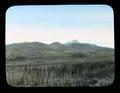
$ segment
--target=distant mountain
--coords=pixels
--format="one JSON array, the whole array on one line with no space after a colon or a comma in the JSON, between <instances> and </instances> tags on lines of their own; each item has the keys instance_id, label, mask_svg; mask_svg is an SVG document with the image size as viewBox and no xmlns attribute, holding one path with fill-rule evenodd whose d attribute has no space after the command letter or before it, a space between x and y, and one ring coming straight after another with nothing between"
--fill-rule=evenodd
<instances>
[{"instance_id":1,"label":"distant mountain","mask_svg":"<svg viewBox=\"0 0 120 93\"><path fill-rule=\"evenodd\" d=\"M47 44L39 42L28 42L18 43L10 44L6 45L6 59L9 60L13 61L18 60L37 60L46 59L46 60L57 58L68 58L73 55L73 57L76 56L87 55L89 56L98 54L102 53L107 54L114 54L114 49L111 48L101 47L93 44L81 43L77 41L73 41L71 42L67 42L69 43L62 44L58 42L54 42L50 44Z\"/></svg>"},{"instance_id":2,"label":"distant mountain","mask_svg":"<svg viewBox=\"0 0 120 93\"><path fill-rule=\"evenodd\" d=\"M105 47L97 46L97 45L89 43L80 43L80 42L76 40L71 40L73 41L68 41L67 43L63 43L63 44L59 42L54 42L50 44L47 44L39 42L29 42L15 43L6 45L7 49L8 48L12 47L11 48L17 47L21 48L22 47L26 48L24 47L28 48L32 47L30 48L44 48L42 49L47 48L66 48L81 49L81 48L88 49L93 49L91 48L96 49L101 49L99 48L104 49L102 48L107 49L108 49L108 50L113 48Z\"/></svg>"},{"instance_id":3,"label":"distant mountain","mask_svg":"<svg viewBox=\"0 0 120 93\"><path fill-rule=\"evenodd\" d=\"M54 42L48 45L52 48L63 48L61 49L67 48L65 45L58 42Z\"/></svg>"},{"instance_id":4,"label":"distant mountain","mask_svg":"<svg viewBox=\"0 0 120 93\"><path fill-rule=\"evenodd\" d=\"M65 44L74 44L72 43L76 44L79 44L80 42L76 40L72 40L70 41L69 41Z\"/></svg>"},{"instance_id":5,"label":"distant mountain","mask_svg":"<svg viewBox=\"0 0 120 93\"><path fill-rule=\"evenodd\" d=\"M14 60L14 58L16 58L21 59L19 58L24 59L30 59L41 58L42 54L43 54L42 51L47 51L52 49L46 44L38 42L22 42L24 43L20 43L8 44L6 47L6 57Z\"/></svg>"},{"instance_id":6,"label":"distant mountain","mask_svg":"<svg viewBox=\"0 0 120 93\"><path fill-rule=\"evenodd\" d=\"M80 49L91 50L114 50L111 48L98 46L94 44L88 43L80 43L80 42L76 40L71 40L73 41L69 41L66 43L63 44L67 47L70 48L74 49L72 48L76 49Z\"/></svg>"},{"instance_id":7,"label":"distant mountain","mask_svg":"<svg viewBox=\"0 0 120 93\"><path fill-rule=\"evenodd\" d=\"M22 46L32 46L30 47L39 46L46 46L47 44L39 42L23 42L21 43L16 43L6 45L10 47L11 45L12 47L15 46L21 47Z\"/></svg>"}]
</instances>

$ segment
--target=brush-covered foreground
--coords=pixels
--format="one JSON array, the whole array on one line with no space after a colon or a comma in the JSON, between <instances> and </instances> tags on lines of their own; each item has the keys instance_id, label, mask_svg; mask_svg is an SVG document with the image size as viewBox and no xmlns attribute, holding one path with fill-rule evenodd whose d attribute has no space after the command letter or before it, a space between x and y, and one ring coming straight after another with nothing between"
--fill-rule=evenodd
<instances>
[{"instance_id":1,"label":"brush-covered foreground","mask_svg":"<svg viewBox=\"0 0 120 93\"><path fill-rule=\"evenodd\" d=\"M106 86L112 84L114 79L114 63L112 62L88 62L86 63L65 64L55 64L37 65L31 65L17 66L13 66L7 67L7 80L10 85L14 86L31 87L37 87L42 86L40 87L49 86Z\"/></svg>"}]
</instances>

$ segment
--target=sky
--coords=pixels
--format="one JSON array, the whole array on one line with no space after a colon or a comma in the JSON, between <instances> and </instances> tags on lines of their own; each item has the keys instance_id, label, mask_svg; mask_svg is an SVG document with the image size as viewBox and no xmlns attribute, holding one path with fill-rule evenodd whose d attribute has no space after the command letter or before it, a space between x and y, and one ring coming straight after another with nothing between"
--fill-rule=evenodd
<instances>
[{"instance_id":1,"label":"sky","mask_svg":"<svg viewBox=\"0 0 120 93\"><path fill-rule=\"evenodd\" d=\"M16 43L23 42L32 42L36 41L45 43L49 44L56 41L61 43L65 43L72 40L78 40L79 42L86 43L90 43L106 47L110 47L114 48L114 15L113 11L111 7L107 5L35 5L23 5L21 6L13 6L7 9L6 14L6 44Z\"/></svg>"}]
</instances>

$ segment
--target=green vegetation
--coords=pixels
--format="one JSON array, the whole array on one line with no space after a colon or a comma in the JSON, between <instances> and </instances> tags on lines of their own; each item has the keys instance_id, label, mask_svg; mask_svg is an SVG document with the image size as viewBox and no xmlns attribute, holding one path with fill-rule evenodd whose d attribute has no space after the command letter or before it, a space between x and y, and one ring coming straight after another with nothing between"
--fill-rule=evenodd
<instances>
[{"instance_id":1,"label":"green vegetation","mask_svg":"<svg viewBox=\"0 0 120 93\"><path fill-rule=\"evenodd\" d=\"M24 87L31 86L35 87L44 86L95 86L108 85L112 83L114 79L114 63L112 62L90 62L86 63L82 63L69 64L57 64L37 65L33 65L15 66L11 66L7 68L7 80L10 85L15 86L20 86Z\"/></svg>"},{"instance_id":2,"label":"green vegetation","mask_svg":"<svg viewBox=\"0 0 120 93\"><path fill-rule=\"evenodd\" d=\"M88 44L83 45L78 43L76 49L74 44L73 43L71 48L70 44L68 45L61 44L57 42L50 45L45 44L36 42L32 42L34 43L27 43L15 44L7 45L6 48L6 75L8 84L9 84L16 87L53 87L61 86L66 87L70 86L74 87L79 86L106 86L112 84L114 80L114 50L110 48L99 47L97 46L92 45L92 47Z\"/></svg>"}]
</instances>

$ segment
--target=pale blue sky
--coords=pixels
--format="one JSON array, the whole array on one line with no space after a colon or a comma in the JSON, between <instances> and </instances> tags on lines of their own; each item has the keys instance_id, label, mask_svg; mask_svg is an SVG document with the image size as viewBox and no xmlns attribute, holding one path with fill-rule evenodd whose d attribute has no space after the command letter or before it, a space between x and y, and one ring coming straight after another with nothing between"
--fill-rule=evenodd
<instances>
[{"instance_id":1,"label":"pale blue sky","mask_svg":"<svg viewBox=\"0 0 120 93\"><path fill-rule=\"evenodd\" d=\"M114 47L114 18L113 11L111 7L107 5L44 5L38 6L14 6L9 8L6 13L6 44L20 42L30 42L37 41L41 42L48 43L48 44L53 42L56 41L63 43L67 42L68 41L76 39L81 42L92 43L103 46L112 47Z\"/></svg>"}]
</instances>

